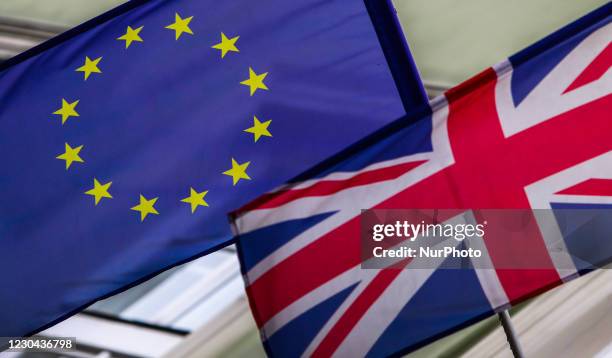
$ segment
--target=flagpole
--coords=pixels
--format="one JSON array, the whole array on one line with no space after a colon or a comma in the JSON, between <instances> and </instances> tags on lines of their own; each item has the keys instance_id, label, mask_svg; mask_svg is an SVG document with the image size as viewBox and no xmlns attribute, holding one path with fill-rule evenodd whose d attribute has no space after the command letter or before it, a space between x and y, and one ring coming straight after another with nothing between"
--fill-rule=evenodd
<instances>
[{"instance_id":1,"label":"flagpole","mask_svg":"<svg viewBox=\"0 0 612 358\"><path fill-rule=\"evenodd\" d=\"M512 323L508 310L504 310L500 312L499 311L498 316L502 325L512 352L515 358L523 358L525 357L522 350L516 331Z\"/></svg>"}]
</instances>

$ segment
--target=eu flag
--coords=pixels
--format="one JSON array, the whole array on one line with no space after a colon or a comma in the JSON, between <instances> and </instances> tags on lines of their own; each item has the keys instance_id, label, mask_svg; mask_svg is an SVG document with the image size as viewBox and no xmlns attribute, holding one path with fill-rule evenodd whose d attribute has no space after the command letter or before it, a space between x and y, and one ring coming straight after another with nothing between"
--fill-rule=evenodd
<instances>
[{"instance_id":1,"label":"eu flag","mask_svg":"<svg viewBox=\"0 0 612 358\"><path fill-rule=\"evenodd\" d=\"M404 110L367 9L362 1L276 0L245 1L153 0L133 1L75 29L8 63L0 73L0 275L0 336L19 336L36 332L93 303L168 268L226 245L231 237L225 214L280 184L375 129L402 115Z\"/></svg>"}]
</instances>

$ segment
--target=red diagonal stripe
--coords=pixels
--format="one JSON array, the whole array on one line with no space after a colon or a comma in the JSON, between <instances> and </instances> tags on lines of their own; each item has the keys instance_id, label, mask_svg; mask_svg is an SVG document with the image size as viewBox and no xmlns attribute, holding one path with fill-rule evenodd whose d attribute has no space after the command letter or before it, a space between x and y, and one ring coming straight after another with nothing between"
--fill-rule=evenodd
<instances>
[{"instance_id":1,"label":"red diagonal stripe","mask_svg":"<svg viewBox=\"0 0 612 358\"><path fill-rule=\"evenodd\" d=\"M555 194L576 195L601 196L612 196L612 179L590 179L558 192Z\"/></svg>"},{"instance_id":2,"label":"red diagonal stripe","mask_svg":"<svg viewBox=\"0 0 612 358\"><path fill-rule=\"evenodd\" d=\"M564 92L566 93L583 86L600 78L604 75L612 65L612 43L607 46L583 72L572 82Z\"/></svg>"},{"instance_id":3,"label":"red diagonal stripe","mask_svg":"<svg viewBox=\"0 0 612 358\"><path fill-rule=\"evenodd\" d=\"M415 161L378 169L372 170L357 174L349 179L337 180L326 180L318 182L307 188L291 190L291 189L266 194L262 196L237 211L243 212L255 209L267 209L277 207L303 197L316 197L330 195L349 188L395 179L420 165L426 161Z\"/></svg>"},{"instance_id":4,"label":"red diagonal stripe","mask_svg":"<svg viewBox=\"0 0 612 358\"><path fill-rule=\"evenodd\" d=\"M277 264L247 287L247 292L256 306L258 326L262 326L272 317L293 302L314 289L359 263L360 259L359 230L360 230L359 217L355 218L327 233L298 252Z\"/></svg>"},{"instance_id":5,"label":"red diagonal stripe","mask_svg":"<svg viewBox=\"0 0 612 358\"><path fill-rule=\"evenodd\" d=\"M402 267L392 269L382 270L357 298L340 318L321 342L312 355L312 357L331 357L350 332L355 326L367 311L401 272ZM406 261L401 264L404 266Z\"/></svg>"}]
</instances>

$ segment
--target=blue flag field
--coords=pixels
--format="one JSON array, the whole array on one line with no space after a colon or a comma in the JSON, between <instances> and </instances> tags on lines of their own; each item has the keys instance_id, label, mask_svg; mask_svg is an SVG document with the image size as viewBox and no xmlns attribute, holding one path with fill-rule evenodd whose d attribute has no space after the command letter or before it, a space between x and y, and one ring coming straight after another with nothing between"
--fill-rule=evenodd
<instances>
[{"instance_id":1,"label":"blue flag field","mask_svg":"<svg viewBox=\"0 0 612 358\"><path fill-rule=\"evenodd\" d=\"M361 1L245 1L154 0L129 2L0 66L0 276L4 287L0 292L0 336L23 336L42 330L95 302L140 282L161 271L231 243L231 236L226 214L406 113L365 4ZM425 96L417 83L416 96Z\"/></svg>"}]
</instances>

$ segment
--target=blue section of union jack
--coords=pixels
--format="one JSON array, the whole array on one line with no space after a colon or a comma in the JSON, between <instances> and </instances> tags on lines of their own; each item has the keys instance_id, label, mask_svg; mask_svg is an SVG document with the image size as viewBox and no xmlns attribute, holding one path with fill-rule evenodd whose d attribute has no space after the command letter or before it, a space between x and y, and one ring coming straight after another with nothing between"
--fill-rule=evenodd
<instances>
[{"instance_id":1,"label":"blue section of union jack","mask_svg":"<svg viewBox=\"0 0 612 358\"><path fill-rule=\"evenodd\" d=\"M234 228L239 237L239 250L250 303L268 353L273 356L386 356L404 353L588 271L576 259L585 247L549 224L538 222L539 230L511 242L487 238L483 247L492 266L525 249L544 269L526 269L416 270L365 270L360 268L359 209L431 208L472 209L495 208L532 208L555 209L576 205L612 206L612 123L610 116L612 105L612 29L611 18L612 6L608 4L495 67L490 68L431 102L431 112L414 122L398 121L391 130L378 133L345 158L316 175L267 194L234 214ZM596 242L602 261L612 258L612 242Z\"/></svg>"}]
</instances>

